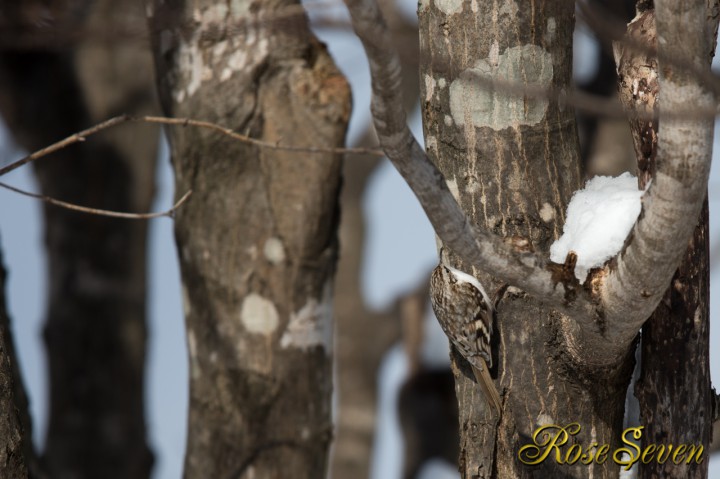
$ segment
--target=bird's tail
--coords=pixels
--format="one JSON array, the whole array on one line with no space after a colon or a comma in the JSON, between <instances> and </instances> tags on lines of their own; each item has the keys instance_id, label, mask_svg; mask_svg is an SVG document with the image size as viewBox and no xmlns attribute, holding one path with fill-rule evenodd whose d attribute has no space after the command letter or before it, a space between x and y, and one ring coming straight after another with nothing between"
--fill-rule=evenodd
<instances>
[{"instance_id":1,"label":"bird's tail","mask_svg":"<svg viewBox=\"0 0 720 479\"><path fill-rule=\"evenodd\" d=\"M481 387L489 405L499 414L502 408L499 394L489 373L487 366L483 363L481 368L473 366L472 369L478 383Z\"/></svg>"}]
</instances>

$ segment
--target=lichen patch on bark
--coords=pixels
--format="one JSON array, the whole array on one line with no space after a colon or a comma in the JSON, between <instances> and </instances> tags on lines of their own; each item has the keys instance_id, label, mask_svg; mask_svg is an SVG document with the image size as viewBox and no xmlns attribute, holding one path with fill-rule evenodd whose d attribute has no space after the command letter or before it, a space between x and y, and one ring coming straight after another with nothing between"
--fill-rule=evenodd
<instances>
[{"instance_id":1,"label":"lichen patch on bark","mask_svg":"<svg viewBox=\"0 0 720 479\"><path fill-rule=\"evenodd\" d=\"M435 4L440 11L447 15L451 15L462 12L463 0L435 0Z\"/></svg>"},{"instance_id":2,"label":"lichen patch on bark","mask_svg":"<svg viewBox=\"0 0 720 479\"><path fill-rule=\"evenodd\" d=\"M553 76L552 55L541 47L536 45L524 45L510 48L496 56L493 51L491 57L477 61L474 67L465 70L450 84L450 106L452 117L457 125L465 125L468 118L474 127L489 127L496 130L523 125L535 125L543 119L548 107L548 99L502 91L505 84L491 89L487 83L495 80L502 84L513 78L525 78L528 87L545 89L550 87Z\"/></svg>"},{"instance_id":3,"label":"lichen patch on bark","mask_svg":"<svg viewBox=\"0 0 720 479\"><path fill-rule=\"evenodd\" d=\"M324 286L323 296L319 301L311 297L300 310L291 314L289 323L280 341L281 348L298 348L304 351L320 345L328 355L332 350L332 291L330 283Z\"/></svg>"},{"instance_id":4,"label":"lichen patch on bark","mask_svg":"<svg viewBox=\"0 0 720 479\"><path fill-rule=\"evenodd\" d=\"M241 309L240 315L242 323L248 332L257 334L270 335L277 329L279 322L279 316L276 307L271 301L256 293L250 293L244 298Z\"/></svg>"},{"instance_id":5,"label":"lichen patch on bark","mask_svg":"<svg viewBox=\"0 0 720 479\"><path fill-rule=\"evenodd\" d=\"M460 201L460 196L457 181L454 177L453 179L450 179L446 180L446 181L448 188L453 196L456 200L456 201Z\"/></svg>"},{"instance_id":6,"label":"lichen patch on bark","mask_svg":"<svg viewBox=\"0 0 720 479\"><path fill-rule=\"evenodd\" d=\"M555 219L555 210L551 204L547 202L545 202L539 212L541 218L544 222L549 223Z\"/></svg>"},{"instance_id":7,"label":"lichen patch on bark","mask_svg":"<svg viewBox=\"0 0 720 479\"><path fill-rule=\"evenodd\" d=\"M269 262L275 265L281 264L285 259L285 249L283 243L279 238L275 237L271 237L266 240L264 244L263 251L266 258Z\"/></svg>"}]
</instances>

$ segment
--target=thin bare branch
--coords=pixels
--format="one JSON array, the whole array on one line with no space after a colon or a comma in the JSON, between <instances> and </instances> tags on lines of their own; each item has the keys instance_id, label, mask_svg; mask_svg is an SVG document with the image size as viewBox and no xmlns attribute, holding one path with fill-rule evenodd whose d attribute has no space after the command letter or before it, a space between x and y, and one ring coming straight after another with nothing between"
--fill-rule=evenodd
<instances>
[{"instance_id":1,"label":"thin bare branch","mask_svg":"<svg viewBox=\"0 0 720 479\"><path fill-rule=\"evenodd\" d=\"M343 154L368 155L380 157L385 156L381 150L369 148L335 148L313 147L300 147L266 142L243 135L215 123L187 118L173 118L153 116L145 116L135 117L128 115L119 115L80 132L72 135L47 147L33 153L0 169L0 177L22 166L76 143L83 142L87 138L104 130L129 122L139 122L181 126L190 126L212 130L223 134L236 140L263 148L314 154Z\"/></svg>"},{"instance_id":2,"label":"thin bare branch","mask_svg":"<svg viewBox=\"0 0 720 479\"><path fill-rule=\"evenodd\" d=\"M444 177L420 147L407 126L405 113L402 108L402 92L400 88L400 63L397 55L391 47L392 43L383 19L374 0L345 0L351 15L353 26L365 49L370 65L372 81L372 97L371 106L375 128L381 145L388 157L416 195L436 232L444 244L469 263L533 294L542 297L562 309L571 309L583 317L592 317L593 307L586 295L578 296L575 301L567 303L567 295L576 293L567 291L567 283L557 288L546 259L531 253L518 252L496 235L473 227L449 190Z\"/></svg>"},{"instance_id":3,"label":"thin bare branch","mask_svg":"<svg viewBox=\"0 0 720 479\"><path fill-rule=\"evenodd\" d=\"M708 118L682 119L668 117L667 113L688 104L709 108L715 104L715 98L707 85L693 71L702 69L709 70L707 54L710 49L708 37L704 28L687 29L687 25L706 25L706 0L679 2L672 0L655 0L658 43L658 70L662 100L659 109L660 129L658 141L656 170L650 188L643 199L643 210L634 227L630 241L617 258L617 267L610 272L601 292L604 310L613 327L608 328L610 342L618 345L629 344L641 325L656 307L666 290L672 276L680 261L697 221L706 191L711 158L714 121ZM684 58L693 65L692 72L667 59Z\"/></svg>"},{"instance_id":4,"label":"thin bare branch","mask_svg":"<svg viewBox=\"0 0 720 479\"><path fill-rule=\"evenodd\" d=\"M31 154L0 169L0 177L24 165L76 143L83 142L86 138L99 132L129 121L130 117L127 115L123 115L109 119L96 125L66 138Z\"/></svg>"},{"instance_id":5,"label":"thin bare branch","mask_svg":"<svg viewBox=\"0 0 720 479\"><path fill-rule=\"evenodd\" d=\"M71 210L101 216L126 219L150 219L162 217L174 218L175 213L189 198L193 190L188 191L175 203L171 209L165 211L152 213L130 213L99 209L82 206L52 198L44 195L32 193L0 182L1 187L19 194L44 201L45 202L59 207Z\"/></svg>"},{"instance_id":6,"label":"thin bare branch","mask_svg":"<svg viewBox=\"0 0 720 479\"><path fill-rule=\"evenodd\" d=\"M145 116L141 117L131 117L131 121L140 122L155 123L178 126L190 126L212 130L223 134L236 140L262 148L302 153L321 154L342 154L367 155L381 157L385 155L382 150L370 148L339 148L317 147L303 147L287 145L283 145L279 143L271 143L263 141L240 134L230 129L214 123L210 122L185 118L174 118L151 116Z\"/></svg>"}]
</instances>

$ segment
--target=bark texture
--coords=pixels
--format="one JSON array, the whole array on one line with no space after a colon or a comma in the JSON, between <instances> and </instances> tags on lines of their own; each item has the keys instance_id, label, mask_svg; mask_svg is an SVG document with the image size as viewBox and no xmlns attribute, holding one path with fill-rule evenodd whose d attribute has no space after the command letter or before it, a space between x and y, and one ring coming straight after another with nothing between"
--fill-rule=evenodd
<instances>
[{"instance_id":1,"label":"bark texture","mask_svg":"<svg viewBox=\"0 0 720 479\"><path fill-rule=\"evenodd\" d=\"M146 441L144 410L145 316L145 263L146 223L98 217L45 205L44 212L50 293L44 336L48 351L50 387L50 420L43 461L50 475L58 477L148 478L153 460ZM59 2L53 5L56 23L50 40L26 50L16 45L2 45L0 56L0 111L19 144L32 152L118 112L152 113L154 106L150 56L141 44L123 41L96 43L90 37L78 42L59 41L87 23L109 27L120 21L133 22L142 16L139 5L125 6L120 10L110 0L93 3ZM148 212L152 195L158 129L143 126L134 131L121 130L66 149L35 164L42 194L90 207L132 212ZM23 2L24 13L13 26L32 36L32 28L42 30L42 8L35 2Z\"/></svg>"},{"instance_id":2,"label":"bark texture","mask_svg":"<svg viewBox=\"0 0 720 479\"><path fill-rule=\"evenodd\" d=\"M565 2L522 10L513 2L481 7L475 2L424 2L420 4L421 57L426 143L429 153L445 171L445 176L431 163L407 129L405 115L395 107L400 99L398 58L386 45L387 33L373 0L347 0L354 26L369 57L373 83L373 115L381 146L420 200L438 236L464 269L477 268L510 283L509 294L525 298L519 287L558 311L549 323L539 314L541 331L528 338L518 334L526 326L533 299L525 310L525 323L512 330L513 318L499 322L500 382L509 380L507 387L534 384L539 397L515 410L527 420L558 422L548 412L591 423L589 437L579 426L565 433L614 448L613 431L617 431L632 361L630 353L639 328L658 305L685 250L702 207L711 159L713 95L708 68L697 56L713 50L706 32L707 5L701 0L680 3L658 1L658 47L660 84L667 96L659 119L667 118L658 141L657 166L653 182L643 199L642 211L622 251L613 260L592 272L582 289L572 275L575 256L569 254L564 265L546 263L549 235L530 220L535 211L554 235L572 185L575 160L564 158L562 153L576 154L574 123L561 100L568 81L567 66L574 3ZM505 405L501 438L487 440L484 449L461 456L461 471L471 476L535 474L512 463L511 442L520 427ZM588 468L571 467L573 474L615 476L618 470L605 461ZM677 117L684 104L696 105L701 117ZM461 435L483 423L465 420L461 407ZM477 166L504 156L521 163L496 161L487 172ZM547 463L539 468L545 476L559 471ZM541 354L544 346L546 363L526 359ZM529 199L519 193L524 181L529 184ZM542 171L531 159L540 157L548 166ZM465 214L483 219L488 227L478 227L479 221L468 220ZM553 168L553 163L566 161L570 168ZM491 454L509 459L493 464ZM453 191L465 208L463 212L451 195ZM513 234L517 226L522 233L501 239L497 236ZM507 99L509 92L523 94L519 98ZM527 387L516 396L528 398ZM551 385L554 372L562 380ZM452 168L462 161L470 168ZM701 26L687 33L686 25ZM522 364L511 363L525 354ZM496 188L502 195L487 196ZM461 382L458 395L465 397ZM531 148L537 142L546 148ZM489 129L497 135L483 135Z\"/></svg>"},{"instance_id":3,"label":"bark texture","mask_svg":"<svg viewBox=\"0 0 720 479\"><path fill-rule=\"evenodd\" d=\"M0 253L0 476L20 479L32 477L41 477L34 451L31 434L31 424L28 412L28 403L26 394L20 374L12 336L10 320L7 310L7 304L5 294L7 277L2 258Z\"/></svg>"},{"instance_id":4,"label":"bark texture","mask_svg":"<svg viewBox=\"0 0 720 479\"><path fill-rule=\"evenodd\" d=\"M170 131L177 194L193 189L193 196L177 215L176 234L182 274L190 363L190 413L184 477L189 478L225 477L268 478L281 477L316 478L325 476L332 431L330 412L333 277L337 252L338 198L341 166L340 158L329 154L303 155L241 144L211 133L185 129ZM204 0L192 3L153 1L147 3L162 105L168 115L209 120L266 141L302 146L342 146L350 110L348 85L333 64L323 45L314 39L296 2L260 0L228 3Z\"/></svg>"},{"instance_id":5,"label":"bark texture","mask_svg":"<svg viewBox=\"0 0 720 479\"><path fill-rule=\"evenodd\" d=\"M712 394L709 371L709 264L708 203L706 198L698 222L683 259L662 301L642 329L641 377L635 387L641 410L641 423L644 427L641 444L643 448L660 445L678 447L682 445L702 446L708 452L712 430ZM634 47L625 42L615 45L618 68L621 73L619 86L620 96L629 114L636 154L639 185L643 189L656 172L658 125L658 120L637 119L638 114L656 114L658 105L662 105L656 49L655 9L641 4L638 15L629 25L627 37ZM639 464L641 478L707 478L708 460L676 463L672 461L651 461L647 464ZM712 1L708 3L706 31L713 45L717 34L718 2ZM712 54L706 60L709 64Z\"/></svg>"},{"instance_id":6,"label":"bark texture","mask_svg":"<svg viewBox=\"0 0 720 479\"><path fill-rule=\"evenodd\" d=\"M521 8L514 2L490 3L462 2L452 3L426 2L420 3L421 59L421 97L427 150L446 178L449 187L474 224L516 243L520 237L529 241L535 251L547 254L551 243L561 232L566 205L573 191L581 186L580 160L573 111L544 97L518 96L488 83L494 81L517 82L530 87L561 90L569 87L574 2L549 2L535 8ZM516 288L510 287L498 307L496 331L498 357L491 372L504 399L502 416L494 416L482 399L468 365L457 355L453 354L460 419L460 470L462 477L617 477L617 465L559 465L552 459L531 467L518 460L518 447L532 442L533 430L548 423L563 426L576 422L583 425L575 439L581 444L600 443L617 444L625 393L633 363L629 357L598 368L587 362L588 352L578 354L577 344L568 344L566 331L574 330L573 321ZM477 276L490 292L501 286L488 272L477 270L456 258L459 267ZM453 4L457 10L446 11Z\"/></svg>"}]
</instances>

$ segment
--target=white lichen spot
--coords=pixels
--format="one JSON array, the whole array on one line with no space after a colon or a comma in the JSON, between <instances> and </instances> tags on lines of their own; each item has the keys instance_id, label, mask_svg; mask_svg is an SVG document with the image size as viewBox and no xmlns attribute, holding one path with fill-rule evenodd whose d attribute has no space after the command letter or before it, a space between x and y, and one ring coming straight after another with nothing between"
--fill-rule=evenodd
<instances>
[{"instance_id":1,"label":"white lichen spot","mask_svg":"<svg viewBox=\"0 0 720 479\"><path fill-rule=\"evenodd\" d=\"M508 49L502 54L497 56L497 64L485 59L479 60L474 67L464 71L450 84L450 105L452 117L457 125L465 125L467 118L474 127L489 127L496 130L523 125L534 125L542 120L547 110L549 99L529 94L525 96L506 92L502 87L492 88L487 82L496 81L502 85L524 79L530 90L546 89L550 86L553 76L552 55L538 45L525 45Z\"/></svg>"},{"instance_id":2,"label":"white lichen spot","mask_svg":"<svg viewBox=\"0 0 720 479\"><path fill-rule=\"evenodd\" d=\"M304 306L299 310L291 314L288 325L280 341L281 348L296 348L307 350L318 346L324 348L325 353L329 355L332 350L332 294L331 283L329 282L325 285L322 297L319 301L314 298L309 298Z\"/></svg>"},{"instance_id":3,"label":"white lichen spot","mask_svg":"<svg viewBox=\"0 0 720 479\"><path fill-rule=\"evenodd\" d=\"M447 127L448 125L448 127L453 125L453 121L451 116L449 115L445 115L444 118L444 122Z\"/></svg>"},{"instance_id":4,"label":"white lichen spot","mask_svg":"<svg viewBox=\"0 0 720 479\"><path fill-rule=\"evenodd\" d=\"M426 73L424 77L425 87L425 100L429 102L432 98L434 96L434 92L436 83L434 78L427 74Z\"/></svg>"},{"instance_id":5,"label":"white lichen spot","mask_svg":"<svg viewBox=\"0 0 720 479\"><path fill-rule=\"evenodd\" d=\"M456 200L456 201L460 201L459 189L457 184L457 180L455 178L451 179L446 180L446 181L448 188L453 196Z\"/></svg>"},{"instance_id":6,"label":"white lichen spot","mask_svg":"<svg viewBox=\"0 0 720 479\"><path fill-rule=\"evenodd\" d=\"M271 237L266 240L263 248L263 252L267 260L271 263L275 265L281 264L285 259L285 253L284 246L282 242L279 238L275 237Z\"/></svg>"},{"instance_id":7,"label":"white lichen spot","mask_svg":"<svg viewBox=\"0 0 720 479\"><path fill-rule=\"evenodd\" d=\"M193 41L189 43L182 43L179 48L178 53L178 63L181 70L188 73L189 77L187 78L185 88L181 88L176 91L176 101L180 102L184 99L192 96L198 90L201 85L204 62L203 61L203 53Z\"/></svg>"},{"instance_id":8,"label":"white lichen spot","mask_svg":"<svg viewBox=\"0 0 720 479\"><path fill-rule=\"evenodd\" d=\"M475 14L479 11L477 0L471 0L471 11Z\"/></svg>"},{"instance_id":9,"label":"white lichen spot","mask_svg":"<svg viewBox=\"0 0 720 479\"><path fill-rule=\"evenodd\" d=\"M557 27L555 19L551 17L547 20L547 25L544 37L546 43L550 43L554 41L556 34Z\"/></svg>"},{"instance_id":10,"label":"white lichen spot","mask_svg":"<svg viewBox=\"0 0 720 479\"><path fill-rule=\"evenodd\" d=\"M221 82L228 80L232 76L233 70L229 68L225 68L221 73L220 78Z\"/></svg>"},{"instance_id":11,"label":"white lichen spot","mask_svg":"<svg viewBox=\"0 0 720 479\"><path fill-rule=\"evenodd\" d=\"M249 27L245 31L244 38L231 41L224 40L213 47L212 52L212 61L215 69L221 69L219 63L224 62L224 67L220 70L219 81L223 82L231 78L234 73L246 70L249 65L255 65L259 63L261 59L268 56L269 52L269 40L259 34L257 28ZM230 8L236 18L244 18L249 6L249 2L242 2L233 2Z\"/></svg>"},{"instance_id":12,"label":"white lichen spot","mask_svg":"<svg viewBox=\"0 0 720 479\"><path fill-rule=\"evenodd\" d=\"M186 317L190 315L191 309L191 303L189 297L189 293L187 288L184 283L182 286L182 291L181 289L182 296L183 310Z\"/></svg>"},{"instance_id":13,"label":"white lichen spot","mask_svg":"<svg viewBox=\"0 0 720 479\"><path fill-rule=\"evenodd\" d=\"M193 331L189 329L187 337L189 357L190 361L190 372L193 379L197 379L200 375L200 367L198 359L197 350L197 343L196 338Z\"/></svg>"},{"instance_id":14,"label":"white lichen spot","mask_svg":"<svg viewBox=\"0 0 720 479\"><path fill-rule=\"evenodd\" d=\"M438 87L442 89L446 87L447 85L447 83L445 79L441 77L437 79L437 83Z\"/></svg>"},{"instance_id":15,"label":"white lichen spot","mask_svg":"<svg viewBox=\"0 0 720 479\"><path fill-rule=\"evenodd\" d=\"M224 21L226 17L228 12L228 8L226 4L222 3L217 3L207 7L202 16L205 23L215 23Z\"/></svg>"},{"instance_id":16,"label":"white lichen spot","mask_svg":"<svg viewBox=\"0 0 720 479\"><path fill-rule=\"evenodd\" d=\"M502 2L500 6L499 13L500 16L506 15L514 18L518 15L519 11L519 7L515 1L507 0Z\"/></svg>"},{"instance_id":17,"label":"white lichen spot","mask_svg":"<svg viewBox=\"0 0 720 479\"><path fill-rule=\"evenodd\" d=\"M475 177L470 177L468 180L465 190L467 194L474 194L480 191L481 187L480 183L478 181Z\"/></svg>"},{"instance_id":18,"label":"white lichen spot","mask_svg":"<svg viewBox=\"0 0 720 479\"><path fill-rule=\"evenodd\" d=\"M238 48L228 57L227 68L231 70L231 72L241 70L248 62L248 50Z\"/></svg>"},{"instance_id":19,"label":"white lichen spot","mask_svg":"<svg viewBox=\"0 0 720 479\"><path fill-rule=\"evenodd\" d=\"M232 0L230 6L231 6L231 10L235 16L239 16L244 14L248 12L251 4L252 3L246 0Z\"/></svg>"},{"instance_id":20,"label":"white lichen spot","mask_svg":"<svg viewBox=\"0 0 720 479\"><path fill-rule=\"evenodd\" d=\"M212 68L208 65L207 64L203 66L203 67L201 79L202 82L208 81L212 79L213 77L213 72Z\"/></svg>"},{"instance_id":21,"label":"white lichen spot","mask_svg":"<svg viewBox=\"0 0 720 479\"><path fill-rule=\"evenodd\" d=\"M493 66L497 66L499 62L499 44L497 40L492 43L492 44L490 48L488 56L488 60L489 64Z\"/></svg>"},{"instance_id":22,"label":"white lichen spot","mask_svg":"<svg viewBox=\"0 0 720 479\"><path fill-rule=\"evenodd\" d=\"M209 358L210 362L214 364L216 364L218 360L218 353L215 351L214 351L210 353Z\"/></svg>"},{"instance_id":23,"label":"white lichen spot","mask_svg":"<svg viewBox=\"0 0 720 479\"><path fill-rule=\"evenodd\" d=\"M555 219L555 210L549 202L545 202L539 212L541 218L544 222L548 223Z\"/></svg>"},{"instance_id":24,"label":"white lichen spot","mask_svg":"<svg viewBox=\"0 0 720 479\"><path fill-rule=\"evenodd\" d=\"M436 7L446 15L451 15L456 14L461 12L463 3L462 0L435 0Z\"/></svg>"},{"instance_id":25,"label":"white lichen spot","mask_svg":"<svg viewBox=\"0 0 720 479\"><path fill-rule=\"evenodd\" d=\"M541 413L537 416L536 423L537 426L550 425L554 424L554 420L552 417L545 413Z\"/></svg>"},{"instance_id":26,"label":"white lichen spot","mask_svg":"<svg viewBox=\"0 0 720 479\"><path fill-rule=\"evenodd\" d=\"M558 107L561 112L564 112L566 108L567 104L566 97L567 99L567 93L565 88L561 88L559 92L557 101Z\"/></svg>"},{"instance_id":27,"label":"white lichen spot","mask_svg":"<svg viewBox=\"0 0 720 479\"><path fill-rule=\"evenodd\" d=\"M306 426L304 426L301 430L301 439L305 441L306 441L310 438L311 432L310 434L310 429Z\"/></svg>"},{"instance_id":28,"label":"white lichen spot","mask_svg":"<svg viewBox=\"0 0 720 479\"><path fill-rule=\"evenodd\" d=\"M274 304L267 299L256 293L250 293L244 299L241 308L240 316L243 325L248 332L256 334L270 335L277 329L279 322L279 318L277 310Z\"/></svg>"},{"instance_id":29,"label":"white lichen spot","mask_svg":"<svg viewBox=\"0 0 720 479\"><path fill-rule=\"evenodd\" d=\"M436 137L432 135L428 135L426 139L425 138L425 143L426 149L430 151L430 150L435 151L437 150L437 141Z\"/></svg>"},{"instance_id":30,"label":"white lichen spot","mask_svg":"<svg viewBox=\"0 0 720 479\"><path fill-rule=\"evenodd\" d=\"M228 40L224 40L219 42L212 48L212 53L213 57L217 58L221 58L228 46Z\"/></svg>"}]
</instances>

